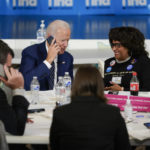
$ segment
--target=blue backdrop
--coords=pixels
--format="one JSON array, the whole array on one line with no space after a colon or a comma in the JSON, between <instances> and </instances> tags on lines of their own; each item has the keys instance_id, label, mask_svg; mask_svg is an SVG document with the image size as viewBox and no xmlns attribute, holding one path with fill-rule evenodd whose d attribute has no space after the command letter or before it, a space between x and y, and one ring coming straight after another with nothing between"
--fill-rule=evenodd
<instances>
[{"instance_id":1,"label":"blue backdrop","mask_svg":"<svg viewBox=\"0 0 150 150\"><path fill-rule=\"evenodd\" d=\"M117 16L113 15L113 16L109 15L105 16L99 15L91 15L81 16L77 15L69 16L62 16L36 15L30 16L26 15L24 16L15 15L11 16L0 16L0 38L5 39L35 39L36 37L36 32L39 28L41 22L40 21L44 19L46 27L51 22L56 19L61 19L66 21L70 24L71 28L71 38L74 39L108 39L108 35L110 28L118 26L132 26L138 28L145 36L145 38L150 39L150 16L148 15L139 15L133 16L135 15L126 16L128 15L121 16Z\"/></svg>"},{"instance_id":2,"label":"blue backdrop","mask_svg":"<svg viewBox=\"0 0 150 150\"><path fill-rule=\"evenodd\" d=\"M117 15L124 14L150 14L150 0L0 0L0 14L3 15L81 15L96 14L105 15L113 14Z\"/></svg>"}]
</instances>

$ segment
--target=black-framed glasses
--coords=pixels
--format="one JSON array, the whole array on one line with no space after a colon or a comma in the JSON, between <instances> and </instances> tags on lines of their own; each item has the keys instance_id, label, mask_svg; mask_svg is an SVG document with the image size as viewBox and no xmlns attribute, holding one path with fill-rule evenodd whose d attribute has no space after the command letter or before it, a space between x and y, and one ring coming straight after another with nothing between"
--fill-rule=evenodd
<instances>
[{"instance_id":1,"label":"black-framed glasses","mask_svg":"<svg viewBox=\"0 0 150 150\"><path fill-rule=\"evenodd\" d=\"M111 48L116 47L116 48L120 48L121 47L121 43L111 43Z\"/></svg>"}]
</instances>

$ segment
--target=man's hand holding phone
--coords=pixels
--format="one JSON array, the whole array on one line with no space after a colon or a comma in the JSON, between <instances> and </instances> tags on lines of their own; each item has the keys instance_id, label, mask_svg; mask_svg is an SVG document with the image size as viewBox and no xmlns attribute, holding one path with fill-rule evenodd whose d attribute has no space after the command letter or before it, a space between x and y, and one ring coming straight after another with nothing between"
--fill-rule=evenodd
<instances>
[{"instance_id":1,"label":"man's hand holding phone","mask_svg":"<svg viewBox=\"0 0 150 150\"><path fill-rule=\"evenodd\" d=\"M46 59L51 64L54 60L58 54L58 53L60 51L60 48L59 45L56 43L56 39L53 38L53 39L50 45L48 44L48 53L47 53L47 58ZM48 42L47 43L48 43Z\"/></svg>"},{"instance_id":2,"label":"man's hand holding phone","mask_svg":"<svg viewBox=\"0 0 150 150\"><path fill-rule=\"evenodd\" d=\"M7 65L4 65L4 71L7 78L7 79L4 77L0 76L0 80L4 82L4 84L12 89L23 88L24 88L24 80L22 74L17 70L11 67L10 70Z\"/></svg>"}]
</instances>

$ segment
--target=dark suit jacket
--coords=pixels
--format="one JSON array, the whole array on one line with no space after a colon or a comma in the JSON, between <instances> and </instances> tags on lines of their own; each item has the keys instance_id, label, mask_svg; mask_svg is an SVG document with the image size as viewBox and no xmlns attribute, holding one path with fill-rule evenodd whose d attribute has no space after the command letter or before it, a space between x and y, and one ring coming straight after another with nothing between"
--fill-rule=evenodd
<instances>
[{"instance_id":1,"label":"dark suit jacket","mask_svg":"<svg viewBox=\"0 0 150 150\"><path fill-rule=\"evenodd\" d=\"M66 105L58 107L54 110L52 126L51 125L50 136L50 142L51 150L130 150L130 146L129 142L128 135L124 120L121 115L120 112L119 108L106 104L105 104L99 99L95 97L76 97L76 98L72 100L71 104Z\"/></svg>"},{"instance_id":2,"label":"dark suit jacket","mask_svg":"<svg viewBox=\"0 0 150 150\"><path fill-rule=\"evenodd\" d=\"M25 88L26 90L30 90L30 84L32 80L33 76L37 76L40 83L40 90L49 90L50 71L47 67L43 62L46 58L47 57L47 53L45 45L45 42L43 42L43 43L30 46L24 49L22 53L22 58L21 62L20 71L23 74L25 82ZM73 58L71 54L65 51L64 54L60 55L58 55L57 73L57 77L60 76L64 76L64 73L68 71L72 79L73 77Z\"/></svg>"},{"instance_id":3,"label":"dark suit jacket","mask_svg":"<svg viewBox=\"0 0 150 150\"><path fill-rule=\"evenodd\" d=\"M2 89L0 89L0 119L4 124L6 131L12 134L18 135L22 135L24 132L26 122L27 118L27 111L29 104L27 100L22 96L19 95L13 96L12 104L12 108L8 103L7 100L6 95Z\"/></svg>"}]
</instances>

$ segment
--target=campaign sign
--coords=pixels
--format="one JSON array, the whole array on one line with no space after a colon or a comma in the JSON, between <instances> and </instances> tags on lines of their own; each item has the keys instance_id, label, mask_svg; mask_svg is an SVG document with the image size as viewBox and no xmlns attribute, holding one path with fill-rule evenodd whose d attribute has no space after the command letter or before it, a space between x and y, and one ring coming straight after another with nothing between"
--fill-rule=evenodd
<instances>
[{"instance_id":1,"label":"campaign sign","mask_svg":"<svg viewBox=\"0 0 150 150\"><path fill-rule=\"evenodd\" d=\"M150 97L133 96L132 96L130 96L129 97L131 101L131 103L133 107L134 112L135 111L146 112L150 112ZM124 107L126 103L126 101L128 97L129 96L124 95L119 95L108 94L104 95L106 96L108 100L108 104L111 104L116 106L119 107L121 111L124 111Z\"/></svg>"},{"instance_id":2,"label":"campaign sign","mask_svg":"<svg viewBox=\"0 0 150 150\"><path fill-rule=\"evenodd\" d=\"M150 1L148 0L0 0L0 14L5 15L92 15L96 14L103 15L112 15L117 14L115 15L126 14L150 14Z\"/></svg>"}]
</instances>

